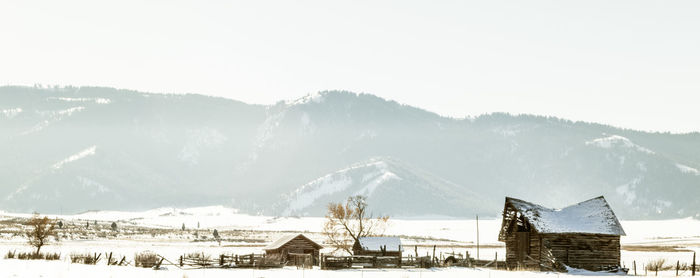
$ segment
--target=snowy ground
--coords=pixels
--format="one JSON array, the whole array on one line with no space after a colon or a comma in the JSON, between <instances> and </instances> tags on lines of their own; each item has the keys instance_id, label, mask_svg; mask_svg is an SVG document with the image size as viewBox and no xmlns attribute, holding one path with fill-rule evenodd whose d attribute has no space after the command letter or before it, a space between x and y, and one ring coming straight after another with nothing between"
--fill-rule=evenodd
<instances>
[{"instance_id":1,"label":"snowy ground","mask_svg":"<svg viewBox=\"0 0 700 278\"><path fill-rule=\"evenodd\" d=\"M98 253L113 252L115 256L125 256L131 259L135 253L150 250L173 260L186 253L203 252L214 257L224 253L244 254L261 253L262 246L284 234L301 232L322 243L323 237L320 232L324 218L269 217L240 214L235 210L222 207L205 207L188 209L163 208L144 212L91 212L75 215L50 215L49 217L62 220L72 231L59 242L46 246L42 250L50 252L59 252L63 255L61 261L53 262L0 259L0 277L123 277L127 276L166 277L216 277L220 276L253 277L504 277L554 277L563 275L554 273L509 272L481 269L466 269L456 268L425 270L358 270L332 271L283 269L279 270L214 270L181 270L172 267L164 272L130 267L107 266L103 263L93 266L70 264L68 257L71 253ZM693 251L700 251L700 221L689 219L656 221L621 221L628 236L622 238L622 263L629 268L636 261L639 274L643 274L642 266L653 260L664 259L670 264L692 262ZM408 254L414 254L413 245L417 245L420 256L432 251L432 245L438 245L437 253L466 253L476 257L476 224L474 220L447 219L435 220L413 219L392 219L386 233L400 236ZM10 225L13 219L30 217L30 215L0 212L0 256L4 256L8 250L30 251L16 225ZM481 246L479 254L481 259L493 259L497 254L501 260L505 254L503 244L497 241L500 219L479 220ZM220 245L210 237L214 228L225 238ZM120 232L114 232L108 228L112 222L118 223ZM595 273L584 272L575 275L591 275ZM184 223L187 231L180 230ZM91 228L82 228L86 224L90 224Z\"/></svg>"}]
</instances>

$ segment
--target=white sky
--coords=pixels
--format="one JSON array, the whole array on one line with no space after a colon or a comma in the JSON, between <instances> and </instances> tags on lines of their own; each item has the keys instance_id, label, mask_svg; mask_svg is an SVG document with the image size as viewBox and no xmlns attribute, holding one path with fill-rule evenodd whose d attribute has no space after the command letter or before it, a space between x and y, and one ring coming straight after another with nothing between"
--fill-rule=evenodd
<instances>
[{"instance_id":1,"label":"white sky","mask_svg":"<svg viewBox=\"0 0 700 278\"><path fill-rule=\"evenodd\" d=\"M453 117L461 117L492 112L528 113L604 123L636 129L679 132L700 131L700 1L465 1L328 1L110 1L19 1L0 0L0 84L22 85L43 84L108 86L163 93L197 93L227 97L251 103L269 104L323 90L338 89L369 93Z\"/></svg>"}]
</instances>

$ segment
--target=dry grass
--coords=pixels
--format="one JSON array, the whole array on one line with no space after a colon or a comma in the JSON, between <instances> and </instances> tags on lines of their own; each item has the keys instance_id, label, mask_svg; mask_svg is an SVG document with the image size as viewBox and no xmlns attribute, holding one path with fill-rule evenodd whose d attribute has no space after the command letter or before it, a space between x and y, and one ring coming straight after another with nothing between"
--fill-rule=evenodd
<instances>
[{"instance_id":1,"label":"dry grass","mask_svg":"<svg viewBox=\"0 0 700 278\"><path fill-rule=\"evenodd\" d=\"M93 253L95 254L86 253L82 254L78 253L74 253L69 256L71 257L70 258L72 263L80 263L84 264L93 265L97 264L101 258L101 254Z\"/></svg>"},{"instance_id":2,"label":"dry grass","mask_svg":"<svg viewBox=\"0 0 700 278\"><path fill-rule=\"evenodd\" d=\"M685 247L677 246L664 246L642 245L624 245L620 248L625 251L629 251L652 252L692 252L692 250L685 249Z\"/></svg>"},{"instance_id":3,"label":"dry grass","mask_svg":"<svg viewBox=\"0 0 700 278\"><path fill-rule=\"evenodd\" d=\"M645 269L648 271L655 271L670 270L674 268L673 266L669 265L666 264L666 259L661 258L651 261L649 261L646 265Z\"/></svg>"},{"instance_id":4,"label":"dry grass","mask_svg":"<svg viewBox=\"0 0 700 278\"><path fill-rule=\"evenodd\" d=\"M134 259L135 266L138 267L151 268L156 265L159 261L160 260L157 254L147 251L146 251L139 253L135 254Z\"/></svg>"},{"instance_id":5,"label":"dry grass","mask_svg":"<svg viewBox=\"0 0 700 278\"><path fill-rule=\"evenodd\" d=\"M5 259L9 259L32 260L59 260L60 258L60 253L38 253L38 254L34 252L25 252L7 251L9 252L5 255Z\"/></svg>"}]
</instances>

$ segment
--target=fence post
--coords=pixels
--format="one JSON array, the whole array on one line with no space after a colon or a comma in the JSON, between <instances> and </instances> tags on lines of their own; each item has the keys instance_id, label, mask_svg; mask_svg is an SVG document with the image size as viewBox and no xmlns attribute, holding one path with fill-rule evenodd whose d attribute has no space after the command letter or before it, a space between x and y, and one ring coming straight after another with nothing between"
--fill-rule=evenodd
<instances>
[{"instance_id":1,"label":"fence post","mask_svg":"<svg viewBox=\"0 0 700 278\"><path fill-rule=\"evenodd\" d=\"M696 257L696 253L695 251L693 255L692 270L692 276L695 276L696 262L695 264L696 260L695 261Z\"/></svg>"},{"instance_id":2,"label":"fence post","mask_svg":"<svg viewBox=\"0 0 700 278\"><path fill-rule=\"evenodd\" d=\"M179 263L180 267L183 267L184 265L183 256L182 254L179 258Z\"/></svg>"},{"instance_id":3,"label":"fence post","mask_svg":"<svg viewBox=\"0 0 700 278\"><path fill-rule=\"evenodd\" d=\"M634 276L638 276L637 275L636 260L633 261L634 272Z\"/></svg>"},{"instance_id":4,"label":"fence post","mask_svg":"<svg viewBox=\"0 0 700 278\"><path fill-rule=\"evenodd\" d=\"M495 263L495 267L497 271L498 268L498 261L497 252L495 252L495 261L494 259Z\"/></svg>"},{"instance_id":5,"label":"fence post","mask_svg":"<svg viewBox=\"0 0 700 278\"><path fill-rule=\"evenodd\" d=\"M432 257L432 259L433 265L435 263L436 259L436 245L434 245Z\"/></svg>"},{"instance_id":6,"label":"fence post","mask_svg":"<svg viewBox=\"0 0 700 278\"><path fill-rule=\"evenodd\" d=\"M678 259L676 269L676 276L678 276L680 266L679 261Z\"/></svg>"}]
</instances>

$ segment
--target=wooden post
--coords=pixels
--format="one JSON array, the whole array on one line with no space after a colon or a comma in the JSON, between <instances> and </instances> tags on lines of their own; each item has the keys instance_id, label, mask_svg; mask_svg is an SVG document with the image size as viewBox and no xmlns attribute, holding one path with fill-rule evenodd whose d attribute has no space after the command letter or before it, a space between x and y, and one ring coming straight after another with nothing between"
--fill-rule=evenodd
<instances>
[{"instance_id":1,"label":"wooden post","mask_svg":"<svg viewBox=\"0 0 700 278\"><path fill-rule=\"evenodd\" d=\"M417 249L417 245L414 245L415 257L418 258L419 257Z\"/></svg>"},{"instance_id":2,"label":"wooden post","mask_svg":"<svg viewBox=\"0 0 700 278\"><path fill-rule=\"evenodd\" d=\"M182 254L179 258L179 263L180 267L183 267L184 265L184 259Z\"/></svg>"},{"instance_id":3,"label":"wooden post","mask_svg":"<svg viewBox=\"0 0 700 278\"><path fill-rule=\"evenodd\" d=\"M476 259L479 260L479 226L478 215L476 215L476 249Z\"/></svg>"},{"instance_id":4,"label":"wooden post","mask_svg":"<svg viewBox=\"0 0 700 278\"><path fill-rule=\"evenodd\" d=\"M695 276L696 262L696 254L695 251L693 255L692 270L692 276Z\"/></svg>"},{"instance_id":5,"label":"wooden post","mask_svg":"<svg viewBox=\"0 0 700 278\"><path fill-rule=\"evenodd\" d=\"M638 276L637 275L636 260L633 261L634 272L634 276Z\"/></svg>"},{"instance_id":6,"label":"wooden post","mask_svg":"<svg viewBox=\"0 0 700 278\"><path fill-rule=\"evenodd\" d=\"M435 263L436 259L436 245L434 245L432 257L433 264Z\"/></svg>"},{"instance_id":7,"label":"wooden post","mask_svg":"<svg viewBox=\"0 0 700 278\"><path fill-rule=\"evenodd\" d=\"M655 276L658 276L658 265L655 265Z\"/></svg>"},{"instance_id":8,"label":"wooden post","mask_svg":"<svg viewBox=\"0 0 700 278\"><path fill-rule=\"evenodd\" d=\"M677 277L679 273L680 263L679 265L679 260L677 262L676 271L676 275Z\"/></svg>"},{"instance_id":9,"label":"wooden post","mask_svg":"<svg viewBox=\"0 0 700 278\"><path fill-rule=\"evenodd\" d=\"M224 256L225 255L221 254L219 260L220 267L221 266L223 267L225 259L224 261Z\"/></svg>"},{"instance_id":10,"label":"wooden post","mask_svg":"<svg viewBox=\"0 0 700 278\"><path fill-rule=\"evenodd\" d=\"M495 257L494 262L495 260L495 267L497 271L498 268L498 259L497 252L495 252Z\"/></svg>"}]
</instances>

